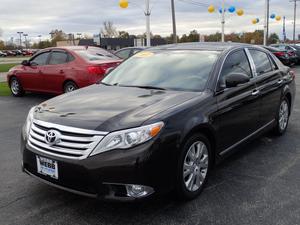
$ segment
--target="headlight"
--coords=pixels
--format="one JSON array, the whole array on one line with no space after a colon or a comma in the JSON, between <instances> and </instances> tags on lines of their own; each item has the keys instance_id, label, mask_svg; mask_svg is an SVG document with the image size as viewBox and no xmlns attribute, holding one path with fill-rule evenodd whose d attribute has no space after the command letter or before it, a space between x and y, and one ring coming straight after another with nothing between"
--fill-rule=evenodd
<instances>
[{"instance_id":1,"label":"headlight","mask_svg":"<svg viewBox=\"0 0 300 225\"><path fill-rule=\"evenodd\" d=\"M33 119L33 115L35 111L36 107L32 107L29 112L27 118L25 122L24 129L23 128L24 136L27 137L28 137L30 130Z\"/></svg>"},{"instance_id":2,"label":"headlight","mask_svg":"<svg viewBox=\"0 0 300 225\"><path fill-rule=\"evenodd\" d=\"M157 123L140 127L136 128L113 132L109 134L103 138L95 149L91 154L91 156L94 155L111 150L116 149L127 149L137 145L145 142L155 137L161 130L164 125L163 121Z\"/></svg>"}]
</instances>

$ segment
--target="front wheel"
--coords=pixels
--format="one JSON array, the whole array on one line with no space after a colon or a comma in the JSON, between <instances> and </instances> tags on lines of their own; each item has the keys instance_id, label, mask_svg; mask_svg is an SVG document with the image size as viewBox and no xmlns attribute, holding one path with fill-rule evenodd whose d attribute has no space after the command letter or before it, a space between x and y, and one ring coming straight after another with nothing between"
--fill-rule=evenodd
<instances>
[{"instance_id":1,"label":"front wheel","mask_svg":"<svg viewBox=\"0 0 300 225\"><path fill-rule=\"evenodd\" d=\"M10 87L12 95L16 97L20 97L24 95L24 92L21 84L17 78L15 77L13 77L10 82Z\"/></svg>"},{"instance_id":2,"label":"front wheel","mask_svg":"<svg viewBox=\"0 0 300 225\"><path fill-rule=\"evenodd\" d=\"M289 102L286 97L282 99L280 105L277 115L276 122L276 126L274 129L275 134L279 135L283 135L285 133L288 126L289 119L290 113L290 106Z\"/></svg>"},{"instance_id":3,"label":"front wheel","mask_svg":"<svg viewBox=\"0 0 300 225\"><path fill-rule=\"evenodd\" d=\"M188 139L183 147L179 160L178 164L176 188L178 197L183 200L191 200L197 197L202 191L205 185L210 170L211 152L211 146L208 139L204 135L200 134L195 134Z\"/></svg>"}]
</instances>

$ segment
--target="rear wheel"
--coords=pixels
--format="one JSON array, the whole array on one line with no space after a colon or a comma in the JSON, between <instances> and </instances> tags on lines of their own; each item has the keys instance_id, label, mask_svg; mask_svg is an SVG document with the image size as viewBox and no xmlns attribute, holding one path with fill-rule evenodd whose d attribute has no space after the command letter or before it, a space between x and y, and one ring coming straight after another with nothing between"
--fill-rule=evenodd
<instances>
[{"instance_id":1,"label":"rear wheel","mask_svg":"<svg viewBox=\"0 0 300 225\"><path fill-rule=\"evenodd\" d=\"M277 120L276 126L274 129L275 134L279 135L283 135L285 133L288 126L289 119L290 113L290 105L288 100L285 96L281 101L280 106L278 111L276 120Z\"/></svg>"},{"instance_id":2,"label":"rear wheel","mask_svg":"<svg viewBox=\"0 0 300 225\"><path fill-rule=\"evenodd\" d=\"M69 81L65 83L64 88L64 93L67 93L72 92L78 89L77 85L72 81Z\"/></svg>"},{"instance_id":3,"label":"rear wheel","mask_svg":"<svg viewBox=\"0 0 300 225\"><path fill-rule=\"evenodd\" d=\"M183 147L179 160L178 164L176 188L178 197L183 200L190 200L196 198L202 191L207 181L207 178L210 170L211 154L211 146L208 140L204 135L200 134L195 134L188 139Z\"/></svg>"},{"instance_id":4,"label":"rear wheel","mask_svg":"<svg viewBox=\"0 0 300 225\"><path fill-rule=\"evenodd\" d=\"M21 84L17 78L15 77L13 77L10 81L10 87L12 95L16 97L20 97L24 95L24 92Z\"/></svg>"}]
</instances>

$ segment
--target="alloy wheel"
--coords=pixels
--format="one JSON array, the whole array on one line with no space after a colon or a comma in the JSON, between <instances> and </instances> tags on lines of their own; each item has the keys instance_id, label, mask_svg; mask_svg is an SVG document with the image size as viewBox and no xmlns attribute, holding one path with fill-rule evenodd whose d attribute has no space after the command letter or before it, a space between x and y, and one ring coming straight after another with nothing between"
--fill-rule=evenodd
<instances>
[{"instance_id":1,"label":"alloy wheel","mask_svg":"<svg viewBox=\"0 0 300 225\"><path fill-rule=\"evenodd\" d=\"M20 87L19 82L15 79L13 79L11 83L11 90L14 95L18 95L20 91Z\"/></svg>"},{"instance_id":2,"label":"alloy wheel","mask_svg":"<svg viewBox=\"0 0 300 225\"><path fill-rule=\"evenodd\" d=\"M206 177L208 169L208 161L209 163L208 151L207 147L204 142L198 141L192 144L187 152L184 160L183 171L183 178L186 189L191 192L194 192L200 189Z\"/></svg>"},{"instance_id":3,"label":"alloy wheel","mask_svg":"<svg viewBox=\"0 0 300 225\"><path fill-rule=\"evenodd\" d=\"M288 104L286 100L283 100L281 103L279 111L279 126L281 130L285 130L287 126L288 122L289 114L289 108Z\"/></svg>"}]
</instances>

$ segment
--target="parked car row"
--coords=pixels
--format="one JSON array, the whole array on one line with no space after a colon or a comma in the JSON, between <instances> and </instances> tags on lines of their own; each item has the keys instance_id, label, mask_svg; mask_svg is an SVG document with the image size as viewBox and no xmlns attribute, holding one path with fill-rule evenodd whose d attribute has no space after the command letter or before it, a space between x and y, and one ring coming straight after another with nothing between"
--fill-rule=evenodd
<instances>
[{"instance_id":1,"label":"parked car row","mask_svg":"<svg viewBox=\"0 0 300 225\"><path fill-rule=\"evenodd\" d=\"M75 80L79 87L91 84L103 77L106 71L115 67L102 81L83 89L51 99L31 109L23 128L21 141L22 167L24 172L50 185L72 192L95 198L129 201L170 192L185 200L194 199L202 192L214 166L234 152L238 146L268 131L272 131L278 135L283 135L287 128L295 97L295 75L291 68L283 65L273 54L261 47L250 45L231 43L189 43L154 47L136 54L118 66L121 61L113 55L109 55L104 51L91 48L56 48L44 50L21 66L11 70L8 78L15 96L21 95L26 90L41 90L62 93L68 83L74 83L70 87L74 89Z\"/></svg>"},{"instance_id":2,"label":"parked car row","mask_svg":"<svg viewBox=\"0 0 300 225\"><path fill-rule=\"evenodd\" d=\"M296 45L280 44L273 44L269 46L264 46L267 50L271 51L284 65L290 66L296 64L300 64L300 46Z\"/></svg>"},{"instance_id":3,"label":"parked car row","mask_svg":"<svg viewBox=\"0 0 300 225\"><path fill-rule=\"evenodd\" d=\"M15 56L31 56L35 54L38 50L22 49L24 50L1 50L0 53L0 57Z\"/></svg>"}]
</instances>

